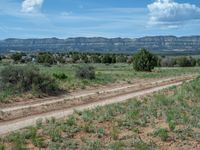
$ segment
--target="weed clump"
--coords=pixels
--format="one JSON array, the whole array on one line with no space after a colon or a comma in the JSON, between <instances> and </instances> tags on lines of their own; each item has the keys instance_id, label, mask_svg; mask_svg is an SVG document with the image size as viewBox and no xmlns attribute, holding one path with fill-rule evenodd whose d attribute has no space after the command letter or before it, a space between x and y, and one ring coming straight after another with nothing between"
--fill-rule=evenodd
<instances>
[{"instance_id":1,"label":"weed clump","mask_svg":"<svg viewBox=\"0 0 200 150\"><path fill-rule=\"evenodd\" d=\"M95 68L91 66L85 65L81 66L79 66L76 70L76 77L80 79L90 79L91 80L96 78L95 72Z\"/></svg>"},{"instance_id":2,"label":"weed clump","mask_svg":"<svg viewBox=\"0 0 200 150\"><path fill-rule=\"evenodd\" d=\"M67 75L63 73L57 74L58 73L53 73L53 77L54 77L59 80L64 80L68 78L68 76Z\"/></svg>"},{"instance_id":3,"label":"weed clump","mask_svg":"<svg viewBox=\"0 0 200 150\"><path fill-rule=\"evenodd\" d=\"M167 141L167 140L169 137L167 129L161 128L157 130L153 133L154 136L159 137L160 137L162 141Z\"/></svg>"},{"instance_id":4,"label":"weed clump","mask_svg":"<svg viewBox=\"0 0 200 150\"><path fill-rule=\"evenodd\" d=\"M152 150L156 148L156 144L153 142L152 141L148 142L143 141L141 138L138 138L134 139L132 143L132 147L133 147L137 150Z\"/></svg>"}]
</instances>

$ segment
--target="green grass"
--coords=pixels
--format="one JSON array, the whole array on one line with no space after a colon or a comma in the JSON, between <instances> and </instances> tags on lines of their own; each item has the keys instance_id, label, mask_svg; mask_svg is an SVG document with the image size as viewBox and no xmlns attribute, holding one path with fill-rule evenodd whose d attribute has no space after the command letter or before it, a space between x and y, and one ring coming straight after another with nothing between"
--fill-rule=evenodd
<instances>
[{"instance_id":1,"label":"green grass","mask_svg":"<svg viewBox=\"0 0 200 150\"><path fill-rule=\"evenodd\" d=\"M38 65L42 72L49 74L51 77L55 73L60 74L58 73L63 73L67 75L68 77L66 80L62 81L58 81L60 85L63 89L70 89L83 88L86 86L90 86L98 84L106 84L121 80L128 80L126 81L136 78L158 78L172 76L177 76L192 73L200 73L200 69L199 67L177 68L157 68L152 72L137 72L133 70L133 66L128 64L113 64L109 65L103 64L90 64L95 67L96 71L96 79L92 80L81 80L76 78L75 75L75 70L79 64L67 64L65 65L54 65L51 67L47 67L42 65ZM0 71L2 67L3 66L0 66Z\"/></svg>"},{"instance_id":2,"label":"green grass","mask_svg":"<svg viewBox=\"0 0 200 150\"><path fill-rule=\"evenodd\" d=\"M63 65L54 65L50 67L49 67L42 65L35 65L40 68L41 72L48 74L53 77L55 73L56 74L64 74L68 77L67 78L63 80L56 79L59 84L59 87L64 90L69 90L80 89L84 89L88 86L103 85L115 82L119 82L121 80L125 81L129 83L131 79L144 78L156 78L169 77L182 75L187 74L196 73L200 73L200 68L198 67L178 68L156 68L151 72L137 72L133 70L133 68L132 64L112 64L108 65L104 64L89 64L95 67L96 73L96 79L90 80L85 79L83 80L76 78L75 73L76 68L81 64L67 64ZM10 96L9 91L5 91L4 93L0 92L0 100L4 100L5 98ZM1 63L0 66L0 72L3 67L4 67Z\"/></svg>"},{"instance_id":3,"label":"green grass","mask_svg":"<svg viewBox=\"0 0 200 150\"><path fill-rule=\"evenodd\" d=\"M13 134L1 140L1 146L6 148L9 145L14 147L23 148L27 146L27 143L32 143L33 148L58 149L111 149L115 150L136 149L142 150L153 149L162 149L168 147L170 150L169 143L172 143L177 149L192 148L196 148L200 137L200 78L198 78L186 84L185 82L183 86L175 88L175 87L162 91L152 96L141 99L133 99L123 103L118 104L114 104L96 108L91 110L86 110L82 112L76 112L70 117L57 121L53 118L47 121L47 124L41 124L36 127L29 128L24 131ZM173 121L173 127L170 125ZM184 144L179 144L184 142Z\"/></svg>"}]
</instances>

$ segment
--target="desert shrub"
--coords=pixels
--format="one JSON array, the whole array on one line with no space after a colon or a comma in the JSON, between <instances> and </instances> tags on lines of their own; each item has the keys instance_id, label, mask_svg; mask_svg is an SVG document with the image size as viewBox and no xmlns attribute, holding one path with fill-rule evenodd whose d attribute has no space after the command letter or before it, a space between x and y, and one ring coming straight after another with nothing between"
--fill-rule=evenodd
<instances>
[{"instance_id":1,"label":"desert shrub","mask_svg":"<svg viewBox=\"0 0 200 150\"><path fill-rule=\"evenodd\" d=\"M167 124L169 125L169 129L172 131L174 131L176 127L175 121L172 121L172 120Z\"/></svg>"},{"instance_id":2,"label":"desert shrub","mask_svg":"<svg viewBox=\"0 0 200 150\"><path fill-rule=\"evenodd\" d=\"M174 67L176 64L176 59L168 57L164 58L161 60L161 67Z\"/></svg>"},{"instance_id":3,"label":"desert shrub","mask_svg":"<svg viewBox=\"0 0 200 150\"><path fill-rule=\"evenodd\" d=\"M54 80L48 76L44 74L40 73L39 69L37 67L29 65L25 65L27 66L9 66L4 68L0 73L0 82L1 87L0 87L2 90L11 89L12 89L14 93L31 92L29 91L33 92L49 94L55 94L58 90L59 89L58 86Z\"/></svg>"},{"instance_id":4,"label":"desert shrub","mask_svg":"<svg viewBox=\"0 0 200 150\"><path fill-rule=\"evenodd\" d=\"M16 53L11 55L11 59L15 60L13 61L16 62L20 62L23 56L25 56L25 54L23 53Z\"/></svg>"},{"instance_id":5,"label":"desert shrub","mask_svg":"<svg viewBox=\"0 0 200 150\"><path fill-rule=\"evenodd\" d=\"M86 145L87 143L87 148L85 149L90 150L102 150L103 148L103 146L100 141L96 140L97 141L87 141Z\"/></svg>"},{"instance_id":6,"label":"desert shrub","mask_svg":"<svg viewBox=\"0 0 200 150\"><path fill-rule=\"evenodd\" d=\"M133 66L136 71L152 71L157 64L157 57L155 56L145 49L141 49L138 53L134 55L133 62Z\"/></svg>"},{"instance_id":7,"label":"desert shrub","mask_svg":"<svg viewBox=\"0 0 200 150\"><path fill-rule=\"evenodd\" d=\"M56 79L63 80L67 79L68 77L66 74L62 73L56 74L58 73L53 73L53 75Z\"/></svg>"},{"instance_id":8,"label":"desert shrub","mask_svg":"<svg viewBox=\"0 0 200 150\"><path fill-rule=\"evenodd\" d=\"M177 65L181 67L189 67L197 65L196 64L196 63L195 59L191 58L184 57L180 57L178 58L177 59Z\"/></svg>"},{"instance_id":9,"label":"desert shrub","mask_svg":"<svg viewBox=\"0 0 200 150\"><path fill-rule=\"evenodd\" d=\"M4 145L0 143L0 150L5 150L5 146Z\"/></svg>"},{"instance_id":10,"label":"desert shrub","mask_svg":"<svg viewBox=\"0 0 200 150\"><path fill-rule=\"evenodd\" d=\"M76 120L74 116L70 116L66 121L66 124L69 126L75 126L76 124Z\"/></svg>"},{"instance_id":11,"label":"desert shrub","mask_svg":"<svg viewBox=\"0 0 200 150\"><path fill-rule=\"evenodd\" d=\"M51 142L53 141L49 142L49 146L51 150L57 150L61 149L61 144L58 142Z\"/></svg>"},{"instance_id":12,"label":"desert shrub","mask_svg":"<svg viewBox=\"0 0 200 150\"><path fill-rule=\"evenodd\" d=\"M39 53L36 58L37 62L39 63L51 65L55 63L55 59L51 53Z\"/></svg>"},{"instance_id":13,"label":"desert shrub","mask_svg":"<svg viewBox=\"0 0 200 150\"><path fill-rule=\"evenodd\" d=\"M81 66L79 66L76 70L76 77L82 79L91 79L89 80L94 79L95 79L95 68L91 66L85 65Z\"/></svg>"},{"instance_id":14,"label":"desert shrub","mask_svg":"<svg viewBox=\"0 0 200 150\"><path fill-rule=\"evenodd\" d=\"M65 141L64 140L64 144L63 148L66 149L74 150L78 149L79 142L78 144L78 142L74 140L69 139Z\"/></svg>"},{"instance_id":15,"label":"desert shrub","mask_svg":"<svg viewBox=\"0 0 200 150\"><path fill-rule=\"evenodd\" d=\"M96 131L95 126L93 124L89 123L86 123L82 125L82 128L84 132L89 133L95 133Z\"/></svg>"},{"instance_id":16,"label":"desert shrub","mask_svg":"<svg viewBox=\"0 0 200 150\"><path fill-rule=\"evenodd\" d=\"M169 137L167 129L161 128L157 130L152 134L155 136L156 136L160 137L162 141L167 141L167 140Z\"/></svg>"},{"instance_id":17,"label":"desert shrub","mask_svg":"<svg viewBox=\"0 0 200 150\"><path fill-rule=\"evenodd\" d=\"M98 128L96 132L98 133L96 133L98 137L99 138L103 137L105 133L104 128Z\"/></svg>"},{"instance_id":18,"label":"desert shrub","mask_svg":"<svg viewBox=\"0 0 200 150\"><path fill-rule=\"evenodd\" d=\"M95 63L101 63L101 58L97 55L93 55L89 58L91 59L90 62Z\"/></svg>"},{"instance_id":19,"label":"desert shrub","mask_svg":"<svg viewBox=\"0 0 200 150\"><path fill-rule=\"evenodd\" d=\"M114 142L109 145L109 149L112 150L125 150L125 144L121 141L118 141Z\"/></svg>"},{"instance_id":20,"label":"desert shrub","mask_svg":"<svg viewBox=\"0 0 200 150\"><path fill-rule=\"evenodd\" d=\"M58 126L56 127L53 126L49 128L51 129L48 130L48 135L49 133L52 142L59 142L61 139L61 130Z\"/></svg>"},{"instance_id":21,"label":"desert shrub","mask_svg":"<svg viewBox=\"0 0 200 150\"><path fill-rule=\"evenodd\" d=\"M156 144L151 141L147 143L145 142L141 139L134 139L133 144L132 142L132 147L133 147L137 150L151 150L155 149L156 145Z\"/></svg>"},{"instance_id":22,"label":"desert shrub","mask_svg":"<svg viewBox=\"0 0 200 150\"><path fill-rule=\"evenodd\" d=\"M127 61L127 57L123 55L120 55L116 57L116 62L119 63L126 63Z\"/></svg>"},{"instance_id":23,"label":"desert shrub","mask_svg":"<svg viewBox=\"0 0 200 150\"><path fill-rule=\"evenodd\" d=\"M196 61L196 65L199 66L200 66L200 59L197 59Z\"/></svg>"},{"instance_id":24,"label":"desert shrub","mask_svg":"<svg viewBox=\"0 0 200 150\"><path fill-rule=\"evenodd\" d=\"M117 127L113 127L110 134L111 134L111 136L113 140L117 140L119 135L119 129Z\"/></svg>"},{"instance_id":25,"label":"desert shrub","mask_svg":"<svg viewBox=\"0 0 200 150\"><path fill-rule=\"evenodd\" d=\"M103 56L101 62L107 64L111 64L114 60L114 59L111 55L107 54Z\"/></svg>"},{"instance_id":26,"label":"desert shrub","mask_svg":"<svg viewBox=\"0 0 200 150\"><path fill-rule=\"evenodd\" d=\"M27 134L26 137L26 138L31 139L32 143L37 147L41 148L45 146L44 145L43 138L37 135L37 128L31 127L30 127L26 134Z\"/></svg>"},{"instance_id":27,"label":"desert shrub","mask_svg":"<svg viewBox=\"0 0 200 150\"><path fill-rule=\"evenodd\" d=\"M19 133L15 133L13 134L8 137L8 141L11 142L13 142L13 149L18 150L25 150L26 148L25 144L25 140L26 140L24 135Z\"/></svg>"}]
</instances>

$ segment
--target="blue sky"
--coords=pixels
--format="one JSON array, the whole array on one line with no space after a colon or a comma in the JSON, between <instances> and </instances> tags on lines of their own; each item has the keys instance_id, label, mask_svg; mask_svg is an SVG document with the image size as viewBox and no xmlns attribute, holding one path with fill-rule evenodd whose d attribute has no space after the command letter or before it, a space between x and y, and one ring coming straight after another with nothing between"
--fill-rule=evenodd
<instances>
[{"instance_id":1,"label":"blue sky","mask_svg":"<svg viewBox=\"0 0 200 150\"><path fill-rule=\"evenodd\" d=\"M159 35L174 35L178 36L193 35L200 35L200 0L0 0L0 39L10 38L8 37L17 38L32 38L55 37L61 38L87 36L88 37L97 37L101 36L106 37L128 37L132 38L137 37Z\"/></svg>"}]
</instances>

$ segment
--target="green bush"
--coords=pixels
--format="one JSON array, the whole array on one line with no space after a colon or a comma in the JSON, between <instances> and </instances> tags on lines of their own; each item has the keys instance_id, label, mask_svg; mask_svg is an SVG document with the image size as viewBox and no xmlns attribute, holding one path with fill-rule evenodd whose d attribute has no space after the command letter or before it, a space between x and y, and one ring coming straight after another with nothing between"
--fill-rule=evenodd
<instances>
[{"instance_id":1,"label":"green bush","mask_svg":"<svg viewBox=\"0 0 200 150\"><path fill-rule=\"evenodd\" d=\"M67 79L68 77L66 74L62 73L59 74L53 73L53 75L56 79L63 80Z\"/></svg>"},{"instance_id":2,"label":"green bush","mask_svg":"<svg viewBox=\"0 0 200 150\"><path fill-rule=\"evenodd\" d=\"M119 134L119 129L117 127L113 127L110 134L111 134L112 139L114 140L118 140Z\"/></svg>"},{"instance_id":3,"label":"green bush","mask_svg":"<svg viewBox=\"0 0 200 150\"><path fill-rule=\"evenodd\" d=\"M36 58L37 62L40 63L48 65L56 64L54 63L56 62L54 56L50 53L39 53Z\"/></svg>"},{"instance_id":4,"label":"green bush","mask_svg":"<svg viewBox=\"0 0 200 150\"><path fill-rule=\"evenodd\" d=\"M66 120L66 124L69 126L75 126L76 124L76 120L74 116L68 116L70 117Z\"/></svg>"},{"instance_id":5,"label":"green bush","mask_svg":"<svg viewBox=\"0 0 200 150\"><path fill-rule=\"evenodd\" d=\"M33 92L49 94L56 94L57 91L58 93L58 86L54 80L48 76L44 74L40 73L39 69L36 67L31 65L27 65L25 66L9 66L4 68L0 73L0 87L3 91L8 89L12 89L13 92L19 94L17 93L29 92Z\"/></svg>"},{"instance_id":6,"label":"green bush","mask_svg":"<svg viewBox=\"0 0 200 150\"><path fill-rule=\"evenodd\" d=\"M105 133L104 128L98 128L96 132L98 133L96 133L98 137L98 138L102 138L103 137Z\"/></svg>"},{"instance_id":7,"label":"green bush","mask_svg":"<svg viewBox=\"0 0 200 150\"><path fill-rule=\"evenodd\" d=\"M9 136L8 137L8 141L13 143L13 146L15 150L26 150L26 148L25 141L26 143L25 139L26 141L25 136L24 134L17 133L15 133Z\"/></svg>"},{"instance_id":8,"label":"green bush","mask_svg":"<svg viewBox=\"0 0 200 150\"><path fill-rule=\"evenodd\" d=\"M155 56L145 49L141 49L138 53L134 55L133 60L133 66L136 71L150 71L148 72L152 71L157 64L157 57Z\"/></svg>"},{"instance_id":9,"label":"green bush","mask_svg":"<svg viewBox=\"0 0 200 150\"><path fill-rule=\"evenodd\" d=\"M139 150L151 150L155 149L156 145L155 143L151 141L146 143L146 142L139 138L140 139L134 139L133 144L132 142L132 147L134 147L134 149Z\"/></svg>"},{"instance_id":10,"label":"green bush","mask_svg":"<svg viewBox=\"0 0 200 150\"><path fill-rule=\"evenodd\" d=\"M95 68L91 66L85 65L81 66L79 66L76 71L76 77L80 79L91 79L89 80L94 79L95 79L95 75L96 77L95 72Z\"/></svg>"},{"instance_id":11,"label":"green bush","mask_svg":"<svg viewBox=\"0 0 200 150\"><path fill-rule=\"evenodd\" d=\"M195 59L191 57L187 58L189 57L181 57L177 58L176 62L177 60L177 65L180 67L191 67L196 65L196 59Z\"/></svg>"},{"instance_id":12,"label":"green bush","mask_svg":"<svg viewBox=\"0 0 200 150\"><path fill-rule=\"evenodd\" d=\"M5 146L4 145L0 143L0 150L5 150Z\"/></svg>"},{"instance_id":13,"label":"green bush","mask_svg":"<svg viewBox=\"0 0 200 150\"><path fill-rule=\"evenodd\" d=\"M175 121L171 120L168 124L169 125L169 129L172 131L174 131L176 127Z\"/></svg>"},{"instance_id":14,"label":"green bush","mask_svg":"<svg viewBox=\"0 0 200 150\"><path fill-rule=\"evenodd\" d=\"M167 141L167 140L169 137L167 129L161 128L157 130L156 130L153 135L156 136L160 137L162 141Z\"/></svg>"},{"instance_id":15,"label":"green bush","mask_svg":"<svg viewBox=\"0 0 200 150\"><path fill-rule=\"evenodd\" d=\"M25 56L25 54L21 53L16 53L11 55L11 59L15 60L13 61L16 62L20 62L23 56Z\"/></svg>"},{"instance_id":16,"label":"green bush","mask_svg":"<svg viewBox=\"0 0 200 150\"><path fill-rule=\"evenodd\" d=\"M92 141L90 140L86 142L87 146L87 148L85 149L90 150L102 150L103 148L103 146L101 142L97 140L96 141Z\"/></svg>"},{"instance_id":17,"label":"green bush","mask_svg":"<svg viewBox=\"0 0 200 150\"><path fill-rule=\"evenodd\" d=\"M117 141L115 142L110 144L109 147L110 150L125 150L125 143L124 145L123 141Z\"/></svg>"}]
</instances>

